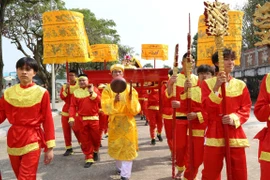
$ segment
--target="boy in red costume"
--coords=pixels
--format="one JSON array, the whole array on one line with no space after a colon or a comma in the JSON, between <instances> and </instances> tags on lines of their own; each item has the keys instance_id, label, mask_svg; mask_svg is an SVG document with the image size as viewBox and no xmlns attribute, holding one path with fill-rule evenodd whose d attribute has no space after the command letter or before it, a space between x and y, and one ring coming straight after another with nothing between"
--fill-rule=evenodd
<instances>
[{"instance_id":1,"label":"boy in red costume","mask_svg":"<svg viewBox=\"0 0 270 180\"><path fill-rule=\"evenodd\" d=\"M89 168L93 163L93 162L98 160L98 153L100 145L100 140L101 140L100 136L99 127L99 114L100 94L99 90L91 84L88 83L88 78L86 74L81 74L78 78L80 88L74 91L72 98L71 96L70 115L69 122L72 126L76 125L78 120L82 125L80 133L81 146L82 150L85 155L85 163L84 167ZM74 122L76 117L76 113L78 113L78 119Z\"/></svg>"},{"instance_id":2,"label":"boy in red costume","mask_svg":"<svg viewBox=\"0 0 270 180\"><path fill-rule=\"evenodd\" d=\"M147 108L148 106L147 113L147 118L149 122L149 128L151 140L151 145L155 145L156 144L155 135L155 129L157 129L157 137L160 142L164 141L161 135L163 124L159 109L160 108L159 99L159 89L151 89L149 90L148 91L148 99ZM155 83L152 83L152 87L157 86Z\"/></svg>"},{"instance_id":3,"label":"boy in red costume","mask_svg":"<svg viewBox=\"0 0 270 180\"><path fill-rule=\"evenodd\" d=\"M197 68L198 80L198 86L193 87L189 87L191 92L191 109L189 113L187 113L187 118L191 123L192 133L192 141L188 143L186 163L185 162L186 169L184 173L184 178L188 180L192 180L196 179L196 176L198 172L198 170L203 161L204 145L204 140L205 130L207 123L207 113L203 110L202 105L201 99L202 97L201 86L204 80L211 78L214 74L214 70L208 65L201 65ZM188 94L184 93L181 96L183 103L187 104L188 102L187 95ZM192 165L193 165L193 169L191 170L190 164L191 164L190 160L192 159L193 160ZM191 134L191 133L188 133L188 137ZM192 148L192 151L190 151L190 148ZM189 153L192 152L192 155ZM184 107L187 108L187 106ZM192 142L192 147L191 145Z\"/></svg>"},{"instance_id":4,"label":"boy in red costume","mask_svg":"<svg viewBox=\"0 0 270 180\"><path fill-rule=\"evenodd\" d=\"M25 57L18 60L16 64L16 70L20 83L8 88L0 100L0 124L7 118L11 125L7 135L7 149L12 167L17 179L22 179L35 180L42 147L45 153L44 157L44 164L49 164L52 160L54 155L53 152L53 148L55 145L54 123L53 122L50 104L50 96L47 90L37 85L33 82L33 78L36 74L38 70L38 65L36 61L29 57Z\"/></svg>"},{"instance_id":5,"label":"boy in red costume","mask_svg":"<svg viewBox=\"0 0 270 180\"><path fill-rule=\"evenodd\" d=\"M234 61L236 58L235 52L229 49L223 49L224 65L224 71L220 72L218 70L218 64L219 60L217 51L212 57L212 61L216 68L217 76L206 80L202 85L202 100L203 108L208 115L207 131L206 132L204 155L204 168L202 172L202 180L211 179L212 180L220 179L220 175L223 167L223 161L225 156L226 148L228 148L230 152L231 167L232 179L243 180L247 180L247 173L245 149L249 144L245 134L241 126L248 120L250 114L251 104L250 95L245 83L243 81L233 78L230 74L233 70L235 63ZM223 114L224 110L223 105L223 99L221 91L221 85L225 82L226 100L226 114ZM228 125L229 147L225 147L224 124Z\"/></svg>"},{"instance_id":6,"label":"boy in red costume","mask_svg":"<svg viewBox=\"0 0 270 180\"><path fill-rule=\"evenodd\" d=\"M270 144L269 146L270 138L270 133L269 129L270 125L270 73L269 73L264 76L260 88L260 92L256 101L254 109L254 113L257 119L262 122L267 122L267 127L266 127L259 132L255 137L255 138L260 140L259 147L259 160L261 172L261 176L260 179L263 180L269 180L270 178L270 173L268 172L270 168L270 155L269 157L270 151Z\"/></svg>"},{"instance_id":7,"label":"boy in red costume","mask_svg":"<svg viewBox=\"0 0 270 180\"><path fill-rule=\"evenodd\" d=\"M72 147L72 136L71 129L72 129L78 141L79 142L80 142L79 137L79 131L80 127L79 126L75 127L75 126L71 128L68 122L69 118L69 112L71 97L74 91L79 88L79 85L77 81L76 75L76 71L72 70L70 70L69 73L69 77L70 81L66 84L62 86L60 93L60 97L65 103L62 109L61 115L61 120L64 138L65 141L66 151L63 155L66 156L72 155L74 153Z\"/></svg>"},{"instance_id":8,"label":"boy in red costume","mask_svg":"<svg viewBox=\"0 0 270 180\"><path fill-rule=\"evenodd\" d=\"M174 75L169 79L167 89L165 90L166 96L170 100L172 104L172 108L176 108L176 118L177 120L175 126L176 124L176 164L178 171L176 175L176 179L180 179L184 170L185 170L185 159L187 147L187 132L188 126L187 115L187 111L185 103L181 102L182 101L180 98L181 94L187 91L187 84L189 84L189 87L197 86L198 81L198 77L196 75L192 74L191 75L191 80L190 82L186 81L186 69L187 53L185 53L182 59L182 72L176 75L175 77ZM173 100L172 91L173 93L173 86L175 82L176 84L176 100ZM194 58L193 56L191 60L192 64L192 68L194 68L195 63Z\"/></svg>"}]
</instances>

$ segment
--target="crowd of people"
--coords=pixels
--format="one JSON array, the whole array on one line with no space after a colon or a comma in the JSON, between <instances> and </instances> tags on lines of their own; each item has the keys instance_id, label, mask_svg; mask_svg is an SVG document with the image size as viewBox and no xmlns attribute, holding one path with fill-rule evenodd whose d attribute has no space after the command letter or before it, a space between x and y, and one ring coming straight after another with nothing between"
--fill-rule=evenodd
<instances>
[{"instance_id":1,"label":"crowd of people","mask_svg":"<svg viewBox=\"0 0 270 180\"><path fill-rule=\"evenodd\" d=\"M231 76L236 58L235 52L229 49L224 49L223 53L224 63L224 71L219 71L219 57L217 51L212 57L214 68L208 65L200 65L197 69L196 75L192 73L196 63L193 56L188 57L187 53L183 55L181 62L183 70L177 74L169 74L167 82L162 82L162 87L157 86L156 82L148 82L142 86L149 87L145 89L132 87L128 84L123 92L115 92L110 84L101 84L96 87L85 73L77 76L76 70L69 70L69 82L62 87L60 94L61 99L65 102L61 114L61 120L66 150L62 156L69 156L73 154L72 137L73 132L85 157L84 168L90 168L99 158L99 149L101 145L102 134L108 134L108 155L115 160L116 171L120 174L122 180L130 179L133 161L138 155L138 134L134 116L139 115L149 123L149 145L155 146L156 140L163 141L162 130L165 130L168 147L177 170L174 179L196 179L197 173L202 173L202 180L220 180L225 157L230 169L227 174L231 179L246 180L248 176L245 149L249 144L242 126L249 118L251 107L250 95L246 83ZM33 78L39 70L36 61L28 57L17 60L16 69L20 83L11 87L6 90L0 100L0 124L7 118L11 125L7 137L7 150L13 171L18 179L36 179L39 159L43 148L45 153L44 163L49 164L53 159L53 149L55 145L55 138L54 125L50 105L50 99L48 91L44 88L33 83ZM261 173L261 180L269 179L268 169L270 160L270 152L268 127L270 118L270 74L266 74L261 84L260 91L255 107L254 112L259 121L267 122L267 126L254 137L260 140L259 149L259 158ZM125 64L113 64L110 69L112 80L124 78ZM198 172L199 167L203 164L203 172ZM191 67L191 74L187 74L187 67Z\"/></svg>"}]
</instances>

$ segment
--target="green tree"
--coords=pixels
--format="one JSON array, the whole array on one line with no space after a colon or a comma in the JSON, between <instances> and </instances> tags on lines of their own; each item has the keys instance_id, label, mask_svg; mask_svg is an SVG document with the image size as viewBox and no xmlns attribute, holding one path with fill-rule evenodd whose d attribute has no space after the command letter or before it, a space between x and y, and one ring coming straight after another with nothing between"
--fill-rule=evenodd
<instances>
[{"instance_id":1,"label":"green tree","mask_svg":"<svg viewBox=\"0 0 270 180\"><path fill-rule=\"evenodd\" d=\"M45 0L41 1L35 0L24 0L24 1L20 0L18 1L14 1L6 6L5 17L3 23L2 35L11 40L11 42L15 44L18 50L22 52L26 56L33 57L37 62L39 66L39 70L38 75L43 82L51 89L51 74L48 70L48 66L42 63L43 61L43 42L42 19L42 14L47 11L51 10L51 5L50 0ZM53 2L57 3L52 6L56 6L60 9L64 9L64 4L61 0L57 0Z\"/></svg>"},{"instance_id":2,"label":"green tree","mask_svg":"<svg viewBox=\"0 0 270 180\"><path fill-rule=\"evenodd\" d=\"M143 68L153 68L153 65L150 63L148 63L144 65Z\"/></svg>"},{"instance_id":3,"label":"green tree","mask_svg":"<svg viewBox=\"0 0 270 180\"><path fill-rule=\"evenodd\" d=\"M256 5L258 4L262 5L261 6L267 2L267 0L248 0L241 9L244 13L243 22L243 28L242 32L243 40L243 45L242 45L244 50L247 49L253 48L255 43L259 41L259 39L258 37L254 35L255 30L258 28L253 25L253 15L256 9Z\"/></svg>"},{"instance_id":4,"label":"green tree","mask_svg":"<svg viewBox=\"0 0 270 180\"><path fill-rule=\"evenodd\" d=\"M163 65L163 68L167 68L171 69L172 68L168 65Z\"/></svg>"}]
</instances>

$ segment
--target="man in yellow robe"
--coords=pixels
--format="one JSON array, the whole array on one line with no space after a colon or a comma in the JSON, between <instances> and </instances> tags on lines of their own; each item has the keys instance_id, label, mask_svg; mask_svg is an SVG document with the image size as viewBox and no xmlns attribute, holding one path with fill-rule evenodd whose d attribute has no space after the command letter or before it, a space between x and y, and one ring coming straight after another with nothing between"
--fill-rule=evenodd
<instances>
[{"instance_id":1,"label":"man in yellow robe","mask_svg":"<svg viewBox=\"0 0 270 180\"><path fill-rule=\"evenodd\" d=\"M109 134L108 141L108 154L116 160L116 166L120 173L122 180L127 180L131 177L132 164L132 160L137 157L138 145L138 136L136 122L134 116L138 114L141 109L140 104L138 99L138 95L137 91L133 88L130 94L130 87L128 84L125 90L121 93L114 93L108 84L102 92L101 101L102 111L109 116L108 133ZM123 77L124 73L124 65L116 64L110 67L111 73L113 78Z\"/></svg>"}]
</instances>

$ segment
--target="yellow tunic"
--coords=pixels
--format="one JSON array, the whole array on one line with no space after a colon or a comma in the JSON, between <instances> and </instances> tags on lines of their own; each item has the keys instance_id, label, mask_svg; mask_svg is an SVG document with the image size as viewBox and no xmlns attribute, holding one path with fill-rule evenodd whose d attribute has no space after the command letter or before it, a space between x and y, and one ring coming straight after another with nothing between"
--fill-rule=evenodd
<instances>
[{"instance_id":1,"label":"yellow tunic","mask_svg":"<svg viewBox=\"0 0 270 180\"><path fill-rule=\"evenodd\" d=\"M137 157L138 143L138 136L136 122L134 116L138 114L141 109L140 104L138 100L138 95L136 90L132 88L132 97L130 101L130 87L128 84L125 91L120 94L120 101L115 103L114 100L116 94L111 90L110 85L107 85L105 89L103 90L101 100L102 111L109 116L108 133L109 133L108 142L108 154L113 158L117 160L132 160Z\"/></svg>"}]
</instances>

